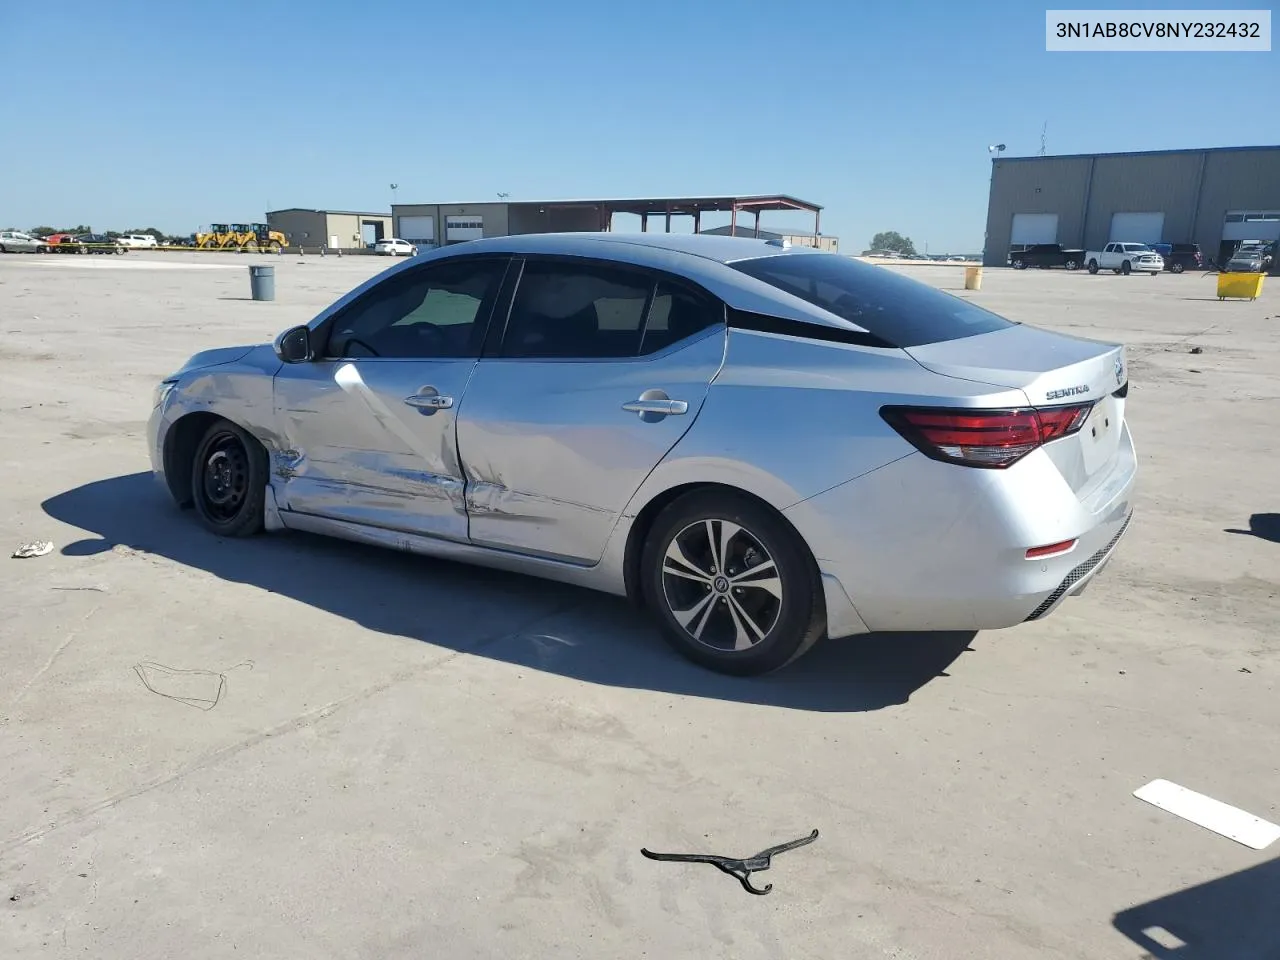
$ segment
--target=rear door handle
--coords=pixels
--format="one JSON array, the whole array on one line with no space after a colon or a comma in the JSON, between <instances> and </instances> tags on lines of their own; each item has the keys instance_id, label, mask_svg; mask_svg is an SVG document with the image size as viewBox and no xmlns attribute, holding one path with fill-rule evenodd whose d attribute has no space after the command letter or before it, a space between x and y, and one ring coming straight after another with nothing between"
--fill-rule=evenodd
<instances>
[{"instance_id":1,"label":"rear door handle","mask_svg":"<svg viewBox=\"0 0 1280 960\"><path fill-rule=\"evenodd\" d=\"M662 399L640 399L624 403L621 408L626 411L641 414L653 414L661 416L674 415L682 415L688 413L688 403L682 400Z\"/></svg>"},{"instance_id":2,"label":"rear door handle","mask_svg":"<svg viewBox=\"0 0 1280 960\"><path fill-rule=\"evenodd\" d=\"M430 410L450 409L454 402L452 397L435 394L416 394L404 398L403 402L408 405L419 409Z\"/></svg>"}]
</instances>

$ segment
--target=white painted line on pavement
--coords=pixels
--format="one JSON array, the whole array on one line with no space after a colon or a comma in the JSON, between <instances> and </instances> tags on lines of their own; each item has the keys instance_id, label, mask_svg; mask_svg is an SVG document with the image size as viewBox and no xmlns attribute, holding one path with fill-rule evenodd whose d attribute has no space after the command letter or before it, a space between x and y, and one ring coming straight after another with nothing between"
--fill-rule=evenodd
<instances>
[{"instance_id":1,"label":"white painted line on pavement","mask_svg":"<svg viewBox=\"0 0 1280 960\"><path fill-rule=\"evenodd\" d=\"M1175 815L1256 850L1264 849L1280 837L1280 827L1244 811L1163 779L1157 779L1134 791L1134 796Z\"/></svg>"}]
</instances>

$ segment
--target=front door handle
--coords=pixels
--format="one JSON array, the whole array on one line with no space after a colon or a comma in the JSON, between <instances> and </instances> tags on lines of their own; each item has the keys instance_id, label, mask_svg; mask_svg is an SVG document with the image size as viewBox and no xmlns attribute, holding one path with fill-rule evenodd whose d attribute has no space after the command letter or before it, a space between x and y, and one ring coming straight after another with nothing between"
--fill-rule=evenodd
<instances>
[{"instance_id":1,"label":"front door handle","mask_svg":"<svg viewBox=\"0 0 1280 960\"><path fill-rule=\"evenodd\" d=\"M686 414L688 410L688 403L682 400L662 399L640 399L633 401L627 402L622 405L622 409L629 412L635 412L640 414L679 415Z\"/></svg>"},{"instance_id":2,"label":"front door handle","mask_svg":"<svg viewBox=\"0 0 1280 960\"><path fill-rule=\"evenodd\" d=\"M416 394L404 398L404 404L423 410L433 410L448 409L453 406L453 397L436 394Z\"/></svg>"},{"instance_id":3,"label":"front door handle","mask_svg":"<svg viewBox=\"0 0 1280 960\"><path fill-rule=\"evenodd\" d=\"M682 415L688 413L688 402L681 400L665 399L648 399L643 398L627 402L621 406L624 411L639 413L642 417L647 414L659 416Z\"/></svg>"}]
</instances>

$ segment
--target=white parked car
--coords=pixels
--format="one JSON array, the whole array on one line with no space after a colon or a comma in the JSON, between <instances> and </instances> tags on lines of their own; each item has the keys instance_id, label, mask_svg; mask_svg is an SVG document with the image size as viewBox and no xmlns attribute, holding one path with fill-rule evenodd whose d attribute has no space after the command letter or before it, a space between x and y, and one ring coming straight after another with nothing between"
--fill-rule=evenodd
<instances>
[{"instance_id":1,"label":"white parked car","mask_svg":"<svg viewBox=\"0 0 1280 960\"><path fill-rule=\"evenodd\" d=\"M415 256L416 248L405 240L396 238L385 238L376 242L374 246L375 253L379 255L403 256Z\"/></svg>"},{"instance_id":2,"label":"white parked car","mask_svg":"<svg viewBox=\"0 0 1280 960\"><path fill-rule=\"evenodd\" d=\"M1085 255L1086 265L1090 274L1096 274L1101 269L1109 269L1118 274L1128 275L1132 272L1147 272L1155 276L1164 270L1164 259L1145 243L1125 242L1113 242L1107 244L1102 251L1088 251Z\"/></svg>"},{"instance_id":3,"label":"white parked car","mask_svg":"<svg viewBox=\"0 0 1280 960\"><path fill-rule=\"evenodd\" d=\"M47 253L49 248L48 243L44 240L19 231L0 231L0 253Z\"/></svg>"},{"instance_id":4,"label":"white parked car","mask_svg":"<svg viewBox=\"0 0 1280 960\"><path fill-rule=\"evenodd\" d=\"M158 246L157 239L151 235L137 234L139 235L127 235L119 237L117 242L122 246L138 248L151 247L153 248Z\"/></svg>"}]
</instances>

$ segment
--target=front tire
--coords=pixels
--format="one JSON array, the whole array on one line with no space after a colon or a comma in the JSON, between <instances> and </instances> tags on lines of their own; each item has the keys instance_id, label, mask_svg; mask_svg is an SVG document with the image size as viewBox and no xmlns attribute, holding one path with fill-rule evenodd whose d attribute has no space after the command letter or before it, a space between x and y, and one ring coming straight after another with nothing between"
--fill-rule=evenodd
<instances>
[{"instance_id":1,"label":"front tire","mask_svg":"<svg viewBox=\"0 0 1280 960\"><path fill-rule=\"evenodd\" d=\"M1020 259L1015 259L1012 264L1012 265L1015 270L1022 270L1026 268L1026 265L1024 261Z\"/></svg>"},{"instance_id":2,"label":"front tire","mask_svg":"<svg viewBox=\"0 0 1280 960\"><path fill-rule=\"evenodd\" d=\"M1176 262L1171 265L1170 269L1172 273L1178 274L1182 273L1185 268L1183 264L1179 262Z\"/></svg>"},{"instance_id":3,"label":"front tire","mask_svg":"<svg viewBox=\"0 0 1280 960\"><path fill-rule=\"evenodd\" d=\"M202 524L213 533L227 537L246 537L258 533L263 526L267 469L266 454L258 441L228 420L212 424L198 445L193 459L191 489L194 508Z\"/></svg>"},{"instance_id":4,"label":"front tire","mask_svg":"<svg viewBox=\"0 0 1280 960\"><path fill-rule=\"evenodd\" d=\"M1130 274L1132 269L1130 262L1126 260L1122 264L1120 269L1120 273L1126 276Z\"/></svg>"},{"instance_id":5,"label":"front tire","mask_svg":"<svg viewBox=\"0 0 1280 960\"><path fill-rule=\"evenodd\" d=\"M661 511L649 533L640 563L645 602L656 617L666 640L688 659L716 672L739 676L759 675L781 668L804 654L827 630L823 597L815 564L797 533L778 515L751 499L732 493L703 490L682 497Z\"/></svg>"},{"instance_id":6,"label":"front tire","mask_svg":"<svg viewBox=\"0 0 1280 960\"><path fill-rule=\"evenodd\" d=\"M1076 271L1079 267L1079 263L1074 260L1068 260L1065 265L1067 270L1072 271Z\"/></svg>"}]
</instances>

